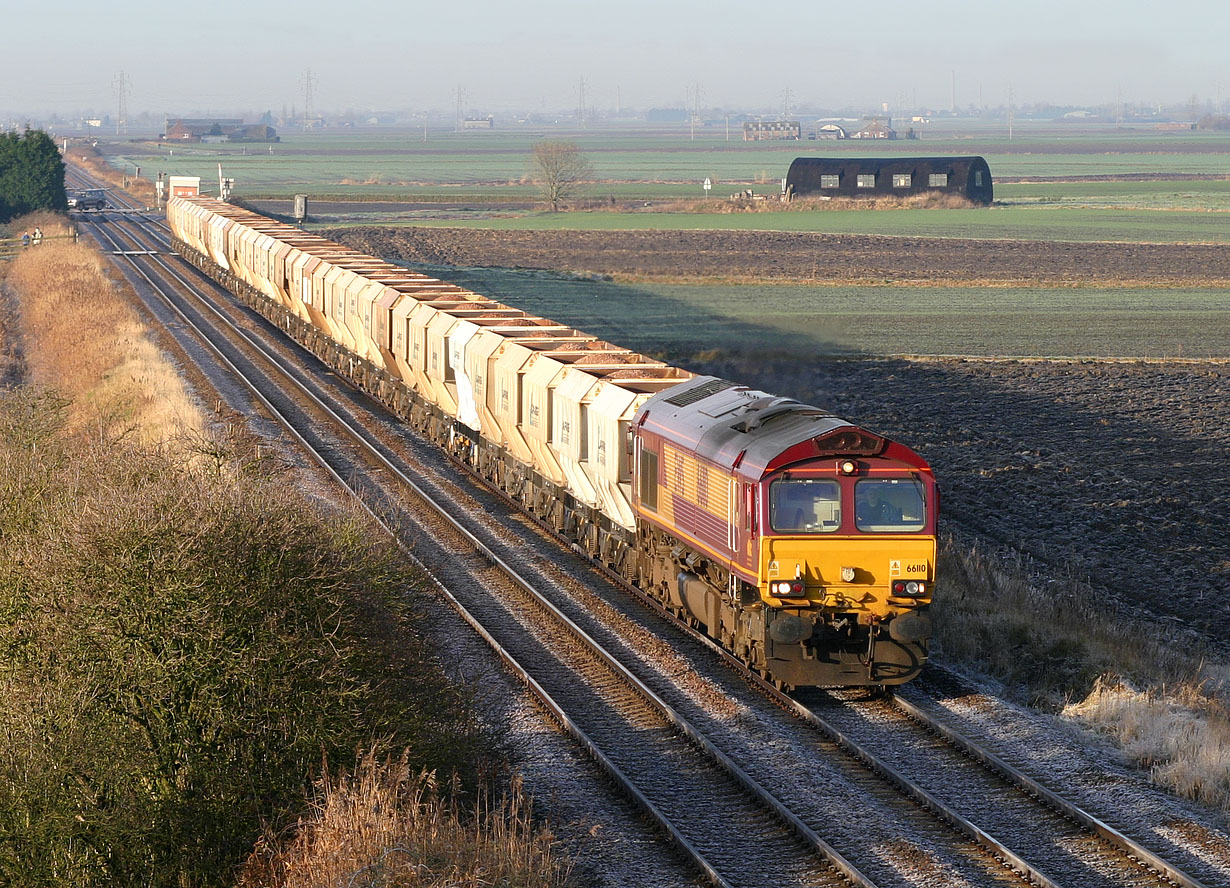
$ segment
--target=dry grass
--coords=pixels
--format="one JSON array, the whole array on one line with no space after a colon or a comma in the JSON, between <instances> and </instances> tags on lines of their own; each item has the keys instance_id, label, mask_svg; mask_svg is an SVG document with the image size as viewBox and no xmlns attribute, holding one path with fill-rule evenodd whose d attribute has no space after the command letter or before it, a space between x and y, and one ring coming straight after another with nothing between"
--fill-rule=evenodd
<instances>
[{"instance_id":1,"label":"dry grass","mask_svg":"<svg viewBox=\"0 0 1230 888\"><path fill-rule=\"evenodd\" d=\"M92 428L113 439L132 435L140 442L161 442L202 431L203 418L175 369L147 337L145 329L117 286L107 277L100 257L87 247L67 241L49 241L23 252L12 264L3 286L18 306L29 382L54 389L72 400L68 429ZM48 235L53 231L50 223L42 227Z\"/></svg>"},{"instance_id":2,"label":"dry grass","mask_svg":"<svg viewBox=\"0 0 1230 888\"><path fill-rule=\"evenodd\" d=\"M264 840L247 862L238 884L243 888L323 888L327 886L414 885L423 888L484 888L495 885L511 888L568 885L569 867L555 855L552 835L533 826L526 801L517 785L505 803L480 805L473 819L464 818L456 806L441 799L433 774L412 774L404 761L381 761L369 754L361 759L354 774L319 781L312 813L297 824L292 838L283 844L273 835Z\"/></svg>"},{"instance_id":3,"label":"dry grass","mask_svg":"<svg viewBox=\"0 0 1230 888\"><path fill-rule=\"evenodd\" d=\"M1110 735L1133 761L1150 770L1153 780L1180 795L1230 812L1230 709L1222 702L1207 695L1203 687L1190 684L1146 691L1138 690L1126 682L1109 680L1097 682L1087 699L1064 708L1064 714Z\"/></svg>"},{"instance_id":4,"label":"dry grass","mask_svg":"<svg viewBox=\"0 0 1230 888\"><path fill-rule=\"evenodd\" d=\"M942 549L940 569L946 590L936 601L937 646L944 659L964 663L999 678L1031 702L1058 711L1112 736L1132 759L1150 770L1154 781L1180 795L1230 811L1230 667L1207 659L1183 637L1166 635L1155 626L1109 616L1091 592L1074 579L1043 589L1030 580L1022 564L1011 565L948 539Z\"/></svg>"}]
</instances>

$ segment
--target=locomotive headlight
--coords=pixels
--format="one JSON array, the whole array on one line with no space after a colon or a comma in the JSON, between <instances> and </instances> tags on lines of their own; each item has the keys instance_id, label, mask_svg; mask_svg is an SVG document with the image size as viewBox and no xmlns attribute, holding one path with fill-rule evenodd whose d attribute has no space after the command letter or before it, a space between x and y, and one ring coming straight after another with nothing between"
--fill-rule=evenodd
<instances>
[{"instance_id":1,"label":"locomotive headlight","mask_svg":"<svg viewBox=\"0 0 1230 888\"><path fill-rule=\"evenodd\" d=\"M857 473L858 466L856 462L852 460L844 460L839 463L839 470L842 475L853 475Z\"/></svg>"},{"instance_id":2,"label":"locomotive headlight","mask_svg":"<svg viewBox=\"0 0 1230 888\"><path fill-rule=\"evenodd\" d=\"M892 585L892 592L894 595L911 597L921 597L926 595L926 583L915 581L905 581L897 580Z\"/></svg>"},{"instance_id":3,"label":"locomotive headlight","mask_svg":"<svg viewBox=\"0 0 1230 888\"><path fill-rule=\"evenodd\" d=\"M779 597L803 597L805 593L804 583L800 578L793 581L772 581L769 585L769 590L771 595Z\"/></svg>"}]
</instances>

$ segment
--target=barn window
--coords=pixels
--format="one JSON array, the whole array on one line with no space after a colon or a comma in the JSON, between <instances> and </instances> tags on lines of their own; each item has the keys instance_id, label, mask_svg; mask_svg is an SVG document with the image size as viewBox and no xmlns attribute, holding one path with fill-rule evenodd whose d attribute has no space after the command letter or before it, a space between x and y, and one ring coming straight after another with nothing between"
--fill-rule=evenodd
<instances>
[{"instance_id":1,"label":"barn window","mask_svg":"<svg viewBox=\"0 0 1230 888\"><path fill-rule=\"evenodd\" d=\"M974 176L974 183L975 187L981 187L983 183L982 180L982 171L975 171Z\"/></svg>"},{"instance_id":2,"label":"barn window","mask_svg":"<svg viewBox=\"0 0 1230 888\"><path fill-rule=\"evenodd\" d=\"M893 188L907 188L911 186L912 179L912 175L908 173L898 173L893 175Z\"/></svg>"},{"instance_id":3,"label":"barn window","mask_svg":"<svg viewBox=\"0 0 1230 888\"><path fill-rule=\"evenodd\" d=\"M930 187L947 187L948 183L948 175L945 173L931 173L929 176L928 183Z\"/></svg>"},{"instance_id":4,"label":"barn window","mask_svg":"<svg viewBox=\"0 0 1230 888\"><path fill-rule=\"evenodd\" d=\"M820 177L820 186L822 189L829 188L837 189L840 185L840 177L836 174L822 174Z\"/></svg>"},{"instance_id":5,"label":"barn window","mask_svg":"<svg viewBox=\"0 0 1230 888\"><path fill-rule=\"evenodd\" d=\"M876 178L875 174L857 174L857 188L874 188L876 184Z\"/></svg>"}]
</instances>

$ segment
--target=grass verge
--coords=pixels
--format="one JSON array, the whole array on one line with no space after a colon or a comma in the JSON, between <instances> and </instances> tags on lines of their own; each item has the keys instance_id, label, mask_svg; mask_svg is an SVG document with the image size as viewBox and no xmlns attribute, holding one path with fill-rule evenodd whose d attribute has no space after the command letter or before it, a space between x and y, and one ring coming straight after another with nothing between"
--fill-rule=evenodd
<instances>
[{"instance_id":1,"label":"grass verge","mask_svg":"<svg viewBox=\"0 0 1230 888\"><path fill-rule=\"evenodd\" d=\"M20 327L26 340L25 357L30 383L54 388L71 401L66 417L69 431L93 427L112 439L131 436L144 443L162 442L183 435L201 435L204 423L197 407L175 369L146 336L140 319L107 275L99 254L84 245L67 241L49 241L23 252L13 263L4 283L19 303Z\"/></svg>"},{"instance_id":2,"label":"grass verge","mask_svg":"<svg viewBox=\"0 0 1230 888\"><path fill-rule=\"evenodd\" d=\"M329 885L412 885L424 888L484 888L495 885L517 888L557 884L568 879L569 866L554 851L550 834L536 830L529 815L528 802L516 782L504 800L483 799L472 817L464 815L456 805L442 799L434 776L427 772L414 773L404 756L396 760L365 755L352 772L319 780L310 813L298 822L293 840L283 841L271 835L247 861L239 883L242 888L312 888Z\"/></svg>"},{"instance_id":3,"label":"grass verge","mask_svg":"<svg viewBox=\"0 0 1230 888\"><path fill-rule=\"evenodd\" d=\"M1112 617L1075 578L1043 587L1029 577L1023 564L1011 564L948 537L942 545L939 568L944 590L935 603L937 657L995 677L1033 705L1055 712L1112 737L1132 761L1149 770L1154 781L1180 795L1230 812L1230 666L1207 658L1178 633L1159 633L1156 625Z\"/></svg>"}]
</instances>

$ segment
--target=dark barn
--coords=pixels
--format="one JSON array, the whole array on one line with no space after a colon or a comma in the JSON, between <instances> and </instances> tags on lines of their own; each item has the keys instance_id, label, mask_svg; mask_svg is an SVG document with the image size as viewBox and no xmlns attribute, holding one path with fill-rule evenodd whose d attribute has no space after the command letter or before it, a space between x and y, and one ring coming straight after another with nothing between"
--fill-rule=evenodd
<instances>
[{"instance_id":1,"label":"dark barn","mask_svg":"<svg viewBox=\"0 0 1230 888\"><path fill-rule=\"evenodd\" d=\"M960 194L976 204L990 205L993 199L993 186L989 166L982 156L955 157L841 158L800 157L794 160L789 169L786 182L787 193L793 196L812 195L855 198L891 195L904 196L928 192Z\"/></svg>"}]
</instances>

